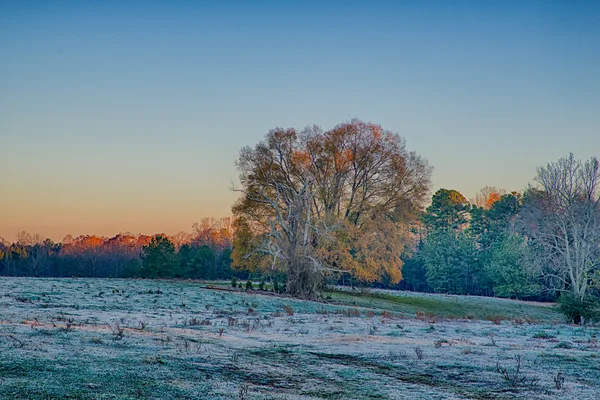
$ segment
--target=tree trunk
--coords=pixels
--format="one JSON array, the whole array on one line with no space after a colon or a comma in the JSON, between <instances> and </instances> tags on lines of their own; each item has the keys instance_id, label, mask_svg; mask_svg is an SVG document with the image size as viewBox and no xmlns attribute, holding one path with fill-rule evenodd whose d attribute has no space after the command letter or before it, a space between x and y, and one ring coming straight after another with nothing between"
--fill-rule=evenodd
<instances>
[{"instance_id":1,"label":"tree trunk","mask_svg":"<svg viewBox=\"0 0 600 400\"><path fill-rule=\"evenodd\" d=\"M314 297L320 282L320 275L314 271L311 265L307 262L303 260L299 260L297 257L290 261L288 266L287 289L288 293L296 297L310 299Z\"/></svg>"}]
</instances>

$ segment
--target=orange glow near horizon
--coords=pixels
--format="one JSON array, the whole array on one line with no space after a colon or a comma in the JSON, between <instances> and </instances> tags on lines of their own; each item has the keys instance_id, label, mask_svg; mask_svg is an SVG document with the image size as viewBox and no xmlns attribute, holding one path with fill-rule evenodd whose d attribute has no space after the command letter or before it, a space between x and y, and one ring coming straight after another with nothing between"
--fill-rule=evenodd
<instances>
[{"instance_id":1,"label":"orange glow near horizon","mask_svg":"<svg viewBox=\"0 0 600 400\"><path fill-rule=\"evenodd\" d=\"M140 233L149 235L158 233L173 234L181 231L192 232L192 224L206 217L220 218L231 215L230 207L237 197L237 193L225 192L225 196L210 198L182 201L176 196L170 199L158 198L128 197L120 204L102 203L98 201L78 202L72 199L68 201L57 198L49 199L28 197L19 203L9 198L0 199L0 237L10 242L14 241L17 233L23 231L33 234L37 233L56 242L61 241L68 233L75 237L83 234L111 237L122 232Z\"/></svg>"}]
</instances>

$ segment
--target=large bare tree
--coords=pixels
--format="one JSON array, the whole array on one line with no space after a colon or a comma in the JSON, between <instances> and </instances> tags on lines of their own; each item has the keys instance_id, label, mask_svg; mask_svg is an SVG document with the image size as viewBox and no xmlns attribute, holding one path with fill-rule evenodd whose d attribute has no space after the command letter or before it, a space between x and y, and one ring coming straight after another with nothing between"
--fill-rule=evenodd
<instances>
[{"instance_id":1,"label":"large bare tree","mask_svg":"<svg viewBox=\"0 0 600 400\"><path fill-rule=\"evenodd\" d=\"M242 245L241 240L235 254L247 259L258 254L267 254L272 261L271 268L284 267L288 275L288 290L293 294L304 297L310 297L315 290L317 282L315 278L324 266L315 259L309 242L318 228L317 220L313 217L312 206L314 182L313 178L306 169L306 163L302 162L302 157L295 130L291 129L285 130L277 129L269 132L265 140L257 145L254 149L249 147L242 149L237 165L240 172L243 196L233 209L235 215L240 217L239 224L245 223L246 229L240 226L240 233L250 231L256 239L248 245L252 250Z\"/></svg>"},{"instance_id":2,"label":"large bare tree","mask_svg":"<svg viewBox=\"0 0 600 400\"><path fill-rule=\"evenodd\" d=\"M543 273L559 284L557 289L571 292L579 302L583 302L588 291L594 272L600 268L600 201L599 190L600 172L598 158L593 158L584 162L576 159L572 153L568 156L539 169L535 181L539 184L539 188L529 191L522 214L524 226L531 242L538 248L538 261Z\"/></svg>"},{"instance_id":3,"label":"large bare tree","mask_svg":"<svg viewBox=\"0 0 600 400\"><path fill-rule=\"evenodd\" d=\"M412 211L420 209L429 191L431 170L427 162L414 153L406 151L404 142L399 135L383 130L381 126L354 120L326 132L315 126L307 128L301 132L291 129L276 129L269 132L264 140L255 146L242 149L237 165L239 170L242 196L233 208L237 225L233 256L236 264L247 267L278 268L286 272L288 279L287 288L290 293L304 297L312 297L323 274L332 270L349 271L371 281L384 274L396 283L401 277L402 236L393 232L410 217Z\"/></svg>"}]
</instances>

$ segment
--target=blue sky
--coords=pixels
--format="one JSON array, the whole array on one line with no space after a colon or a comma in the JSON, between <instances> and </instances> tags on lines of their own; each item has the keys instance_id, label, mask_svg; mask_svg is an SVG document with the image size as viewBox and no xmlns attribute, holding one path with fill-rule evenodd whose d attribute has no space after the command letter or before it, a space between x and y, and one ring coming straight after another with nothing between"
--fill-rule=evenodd
<instances>
[{"instance_id":1,"label":"blue sky","mask_svg":"<svg viewBox=\"0 0 600 400\"><path fill-rule=\"evenodd\" d=\"M241 146L256 144L271 127L302 127L315 123L327 128L355 117L377 123L406 137L409 148L425 156L434 167L434 188L455 188L470 199L481 186L492 185L509 190L522 190L534 176L536 167L573 152L581 159L600 154L600 2L556 1L349 1L295 2L171 1L129 2L0 1L0 235L11 240L19 230L38 232L58 240L67 234L95 233L111 235L121 231L175 233L203 217L228 215L236 194L229 190L237 175L233 164Z\"/></svg>"}]
</instances>

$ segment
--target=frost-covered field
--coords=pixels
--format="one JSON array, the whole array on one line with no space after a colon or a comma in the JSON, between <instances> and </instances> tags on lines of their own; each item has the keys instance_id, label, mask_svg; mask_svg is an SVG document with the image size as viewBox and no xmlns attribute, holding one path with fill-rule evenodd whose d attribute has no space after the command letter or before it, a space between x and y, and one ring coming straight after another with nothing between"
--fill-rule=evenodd
<instances>
[{"instance_id":1,"label":"frost-covered field","mask_svg":"<svg viewBox=\"0 0 600 400\"><path fill-rule=\"evenodd\" d=\"M331 293L333 305L266 295L208 289L201 283L133 280L1 278L0 283L0 399L8 399L318 399L460 399L465 398L600 399L600 356L597 337L600 329L574 327L557 322L561 318L551 307L507 300L420 295L380 291L361 296L351 293ZM517 359L522 360L517 374Z\"/></svg>"}]
</instances>

